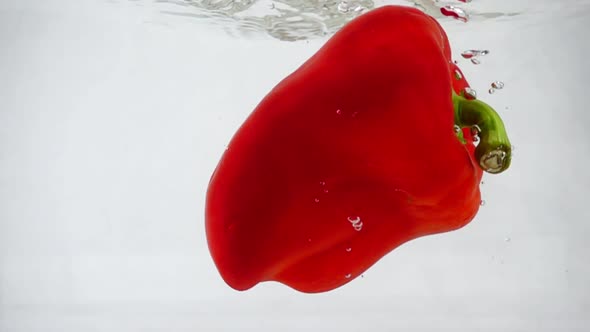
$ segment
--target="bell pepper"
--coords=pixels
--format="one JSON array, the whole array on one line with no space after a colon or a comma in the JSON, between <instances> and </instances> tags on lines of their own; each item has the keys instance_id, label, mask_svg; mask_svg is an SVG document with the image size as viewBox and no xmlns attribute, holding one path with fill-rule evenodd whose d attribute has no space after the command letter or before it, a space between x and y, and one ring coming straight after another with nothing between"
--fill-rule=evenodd
<instances>
[{"instance_id":1,"label":"bell pepper","mask_svg":"<svg viewBox=\"0 0 590 332\"><path fill-rule=\"evenodd\" d=\"M208 246L216 267L227 284L237 290L246 290L263 281L277 281L302 292L312 293L329 291L350 282L395 248L408 241L422 236L459 229L471 221L479 209L481 200L479 187L483 171L499 173L507 169L511 159L511 146L501 119L491 107L465 92L469 85L461 71L451 59L451 50L445 32L435 19L413 8L402 6L384 6L353 19L331 38L317 53L269 92L234 135L211 178L207 192L205 218Z\"/></svg>"}]
</instances>

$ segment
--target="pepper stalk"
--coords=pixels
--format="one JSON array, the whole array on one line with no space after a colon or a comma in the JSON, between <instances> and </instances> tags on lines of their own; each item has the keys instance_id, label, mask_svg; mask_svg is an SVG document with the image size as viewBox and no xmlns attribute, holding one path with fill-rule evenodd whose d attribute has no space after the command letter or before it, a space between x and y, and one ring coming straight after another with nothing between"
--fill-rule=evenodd
<instances>
[{"instance_id":1,"label":"pepper stalk","mask_svg":"<svg viewBox=\"0 0 590 332\"><path fill-rule=\"evenodd\" d=\"M512 148L505 129L503 121L495 110L487 104L477 99L470 100L453 92L452 97L454 112L455 124L461 128L468 127L472 128L478 126L480 142L475 150L475 158L482 169L488 173L497 174L506 170L510 166Z\"/></svg>"}]
</instances>

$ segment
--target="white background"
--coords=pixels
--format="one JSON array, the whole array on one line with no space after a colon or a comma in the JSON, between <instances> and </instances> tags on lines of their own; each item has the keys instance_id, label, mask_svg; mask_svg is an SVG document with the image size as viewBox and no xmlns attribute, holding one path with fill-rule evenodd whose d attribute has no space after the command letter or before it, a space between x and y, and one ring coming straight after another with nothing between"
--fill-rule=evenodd
<instances>
[{"instance_id":1,"label":"white background","mask_svg":"<svg viewBox=\"0 0 590 332\"><path fill-rule=\"evenodd\" d=\"M476 0L465 6L481 13L512 13L508 15L476 15L467 23L441 18L460 66L480 97L500 111L516 149L510 170L498 176L485 175L482 191L486 204L472 223L459 231L417 239L393 251L359 278L332 292L312 295L299 293L278 283L265 283L245 292L235 292L222 281L208 253L204 229L204 197L209 177L232 134L269 90L316 51L326 39L292 42L279 41L263 34L231 35L218 25L192 17L166 14L173 4L144 1L53 0L17 1L0 0L0 331L436 331L588 331L590 327L590 151L588 94L590 89L589 53L590 1ZM478 67L459 57L460 52L473 47L491 50ZM490 96L486 90L494 79L503 81L506 87Z\"/></svg>"}]
</instances>

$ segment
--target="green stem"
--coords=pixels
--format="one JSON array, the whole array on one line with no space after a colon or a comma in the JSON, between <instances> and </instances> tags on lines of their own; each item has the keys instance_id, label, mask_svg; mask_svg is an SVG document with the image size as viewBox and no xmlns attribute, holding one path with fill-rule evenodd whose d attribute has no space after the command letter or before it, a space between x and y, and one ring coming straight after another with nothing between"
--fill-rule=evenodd
<instances>
[{"instance_id":1,"label":"green stem","mask_svg":"<svg viewBox=\"0 0 590 332\"><path fill-rule=\"evenodd\" d=\"M503 123L500 117L493 108L481 101L477 100L471 100L453 93L452 97L455 114L455 124L462 128L465 127L479 127L479 135L480 141L475 150L475 158L479 163L480 167L486 172L495 174L503 172L509 167L511 160L511 146Z\"/></svg>"}]
</instances>

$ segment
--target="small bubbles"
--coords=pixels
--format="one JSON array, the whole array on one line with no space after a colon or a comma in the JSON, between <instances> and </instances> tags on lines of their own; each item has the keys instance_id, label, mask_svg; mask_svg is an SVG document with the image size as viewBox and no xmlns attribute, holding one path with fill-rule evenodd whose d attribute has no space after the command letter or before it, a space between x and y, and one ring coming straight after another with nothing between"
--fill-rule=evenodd
<instances>
[{"instance_id":1,"label":"small bubbles","mask_svg":"<svg viewBox=\"0 0 590 332\"><path fill-rule=\"evenodd\" d=\"M353 250L351 249L353 248L349 247L345 249L346 252L350 252Z\"/></svg>"},{"instance_id":2,"label":"small bubbles","mask_svg":"<svg viewBox=\"0 0 590 332\"><path fill-rule=\"evenodd\" d=\"M345 13L349 12L350 9L348 4L347 1L343 1L339 3L337 7L338 11L342 12L340 13Z\"/></svg>"},{"instance_id":3,"label":"small bubbles","mask_svg":"<svg viewBox=\"0 0 590 332\"><path fill-rule=\"evenodd\" d=\"M341 115L342 114L342 110L341 109L337 109L336 112L337 115Z\"/></svg>"},{"instance_id":4,"label":"small bubbles","mask_svg":"<svg viewBox=\"0 0 590 332\"><path fill-rule=\"evenodd\" d=\"M325 186L326 182L325 181L321 181L319 182L320 186Z\"/></svg>"},{"instance_id":5,"label":"small bubbles","mask_svg":"<svg viewBox=\"0 0 590 332\"><path fill-rule=\"evenodd\" d=\"M441 13L446 16L451 17L457 20L459 20L463 22L467 22L469 18L467 13L462 9L458 7L448 5L441 8L440 9Z\"/></svg>"},{"instance_id":6,"label":"small bubbles","mask_svg":"<svg viewBox=\"0 0 590 332\"><path fill-rule=\"evenodd\" d=\"M356 231L358 231L362 230L363 224L360 217L358 216L349 216L347 219L351 224Z\"/></svg>"},{"instance_id":7,"label":"small bubbles","mask_svg":"<svg viewBox=\"0 0 590 332\"><path fill-rule=\"evenodd\" d=\"M463 77L461 73L457 68L454 72L455 79L457 80L461 80Z\"/></svg>"},{"instance_id":8,"label":"small bubbles","mask_svg":"<svg viewBox=\"0 0 590 332\"><path fill-rule=\"evenodd\" d=\"M346 280L347 279L349 279L353 276L350 274L351 273L345 275Z\"/></svg>"},{"instance_id":9,"label":"small bubbles","mask_svg":"<svg viewBox=\"0 0 590 332\"><path fill-rule=\"evenodd\" d=\"M494 94L496 90L497 89L491 88L488 90L489 94Z\"/></svg>"},{"instance_id":10,"label":"small bubbles","mask_svg":"<svg viewBox=\"0 0 590 332\"><path fill-rule=\"evenodd\" d=\"M320 202L319 198L314 198L314 202L317 203L319 203Z\"/></svg>"},{"instance_id":11,"label":"small bubbles","mask_svg":"<svg viewBox=\"0 0 590 332\"><path fill-rule=\"evenodd\" d=\"M480 206L485 206L486 205L486 201L485 200L481 200L480 202Z\"/></svg>"},{"instance_id":12,"label":"small bubbles","mask_svg":"<svg viewBox=\"0 0 590 332\"><path fill-rule=\"evenodd\" d=\"M489 54L489 50L478 50L473 49L469 50L466 50L461 53L461 56L465 59L469 59L473 64L477 65L481 63L478 57L483 56Z\"/></svg>"},{"instance_id":13,"label":"small bubbles","mask_svg":"<svg viewBox=\"0 0 590 332\"><path fill-rule=\"evenodd\" d=\"M491 83L491 87L498 90L503 89L504 85L505 84L501 81L495 81Z\"/></svg>"},{"instance_id":14,"label":"small bubbles","mask_svg":"<svg viewBox=\"0 0 590 332\"><path fill-rule=\"evenodd\" d=\"M469 87L467 87L463 89L463 94L466 99L471 100L477 99L477 91Z\"/></svg>"}]
</instances>

